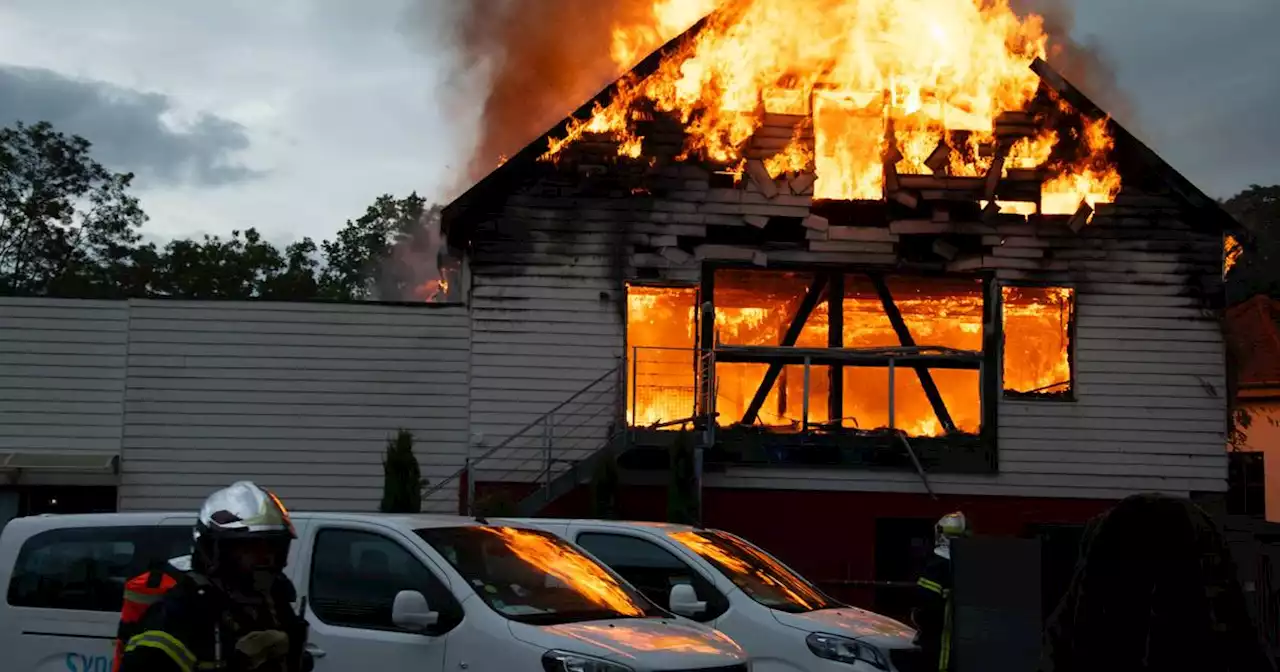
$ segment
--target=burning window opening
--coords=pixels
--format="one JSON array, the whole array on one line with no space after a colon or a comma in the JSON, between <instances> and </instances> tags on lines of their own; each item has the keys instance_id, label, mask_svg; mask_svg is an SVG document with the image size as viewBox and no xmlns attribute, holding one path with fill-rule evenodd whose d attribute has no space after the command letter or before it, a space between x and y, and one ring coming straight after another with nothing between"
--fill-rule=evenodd
<instances>
[{"instance_id":1,"label":"burning window opening","mask_svg":"<svg viewBox=\"0 0 1280 672\"><path fill-rule=\"evenodd\" d=\"M630 426L652 426L673 423L693 417L695 410L697 343L696 327L697 322L698 288L692 287L656 286L627 284L627 419ZM679 429L679 425L667 425L673 429Z\"/></svg>"},{"instance_id":2,"label":"burning window opening","mask_svg":"<svg viewBox=\"0 0 1280 672\"><path fill-rule=\"evenodd\" d=\"M628 289L628 416L631 426L654 427L694 417L697 382L697 289L631 285ZM714 343L718 349L780 346L810 293L817 290L820 296L809 298L812 309L789 344L799 348L826 348L832 343L829 292L816 272L716 269ZM918 374L906 364L898 364L890 374L887 356L881 366L842 366L838 423L831 420L831 364L809 366L807 424L812 427L867 431L897 427L912 436L941 436L946 430ZM890 277L884 280L907 332L917 345L966 352L983 351L983 285L979 279ZM903 344L870 277L858 274L844 275L839 348L902 350ZM719 426L741 425L771 367L767 362L717 362L715 376L715 407ZM777 432L793 432L805 428L805 366L789 364L780 369L750 423ZM976 434L982 426L979 371L931 367L928 373L957 432Z\"/></svg>"},{"instance_id":3,"label":"burning window opening","mask_svg":"<svg viewBox=\"0 0 1280 672\"><path fill-rule=\"evenodd\" d=\"M1049 52L1042 16L1018 16L1005 0L923 0L907 9L893 0L853 3L806 0L755 0L750 3L734 3L673 44L651 72L628 74L588 118L572 120L562 138L552 138L544 159L553 160L571 143L587 135L605 136L617 143L619 156L639 157L643 140L636 121L650 110L680 120L685 126L685 146L677 161L691 156L722 165L742 160L766 114L798 115L813 122L813 140L800 137L766 161L770 176L812 168L818 178L815 199L883 200L888 143L900 156L890 168L905 174L983 177L1001 154L1002 171L1038 169L1024 178L1039 186L1037 197L1000 198L1002 212L1082 215L1087 222L1098 204L1112 202L1120 189L1120 177L1110 159L1113 144L1107 118L1085 120L1081 129L1059 134L1060 119L1081 117L1062 100L1044 100L1040 79L1030 66ZM623 27L613 34L617 64L629 68L636 60L638 45L654 44L653 35L633 34ZM654 9L663 25L680 25L693 15L688 7L681 10ZM1049 155L1064 145L1072 161Z\"/></svg>"},{"instance_id":4,"label":"burning window opening","mask_svg":"<svg viewBox=\"0 0 1280 672\"><path fill-rule=\"evenodd\" d=\"M1069 399L1073 393L1071 330L1075 308L1075 290L1067 287L1043 287L1005 286L1001 288L1004 334L1003 357L1003 389L1007 397Z\"/></svg>"}]
</instances>

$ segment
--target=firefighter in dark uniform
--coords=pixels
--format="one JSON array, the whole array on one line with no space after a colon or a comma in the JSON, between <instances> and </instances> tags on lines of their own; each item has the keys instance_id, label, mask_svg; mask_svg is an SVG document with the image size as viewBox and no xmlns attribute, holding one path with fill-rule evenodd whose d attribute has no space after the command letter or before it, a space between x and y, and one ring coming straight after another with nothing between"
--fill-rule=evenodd
<instances>
[{"instance_id":1,"label":"firefighter in dark uniform","mask_svg":"<svg viewBox=\"0 0 1280 672\"><path fill-rule=\"evenodd\" d=\"M952 654L953 609L952 600L953 578L951 556L951 539L968 536L969 532L967 521L963 513L955 512L942 517L935 525L935 547L927 562L922 575L918 580L919 603L913 615L917 631L916 642L924 652L927 664L931 667L935 665L938 672L949 672L952 668L951 658Z\"/></svg>"},{"instance_id":2,"label":"firefighter in dark uniform","mask_svg":"<svg viewBox=\"0 0 1280 672\"><path fill-rule=\"evenodd\" d=\"M309 672L314 664L305 649L308 624L290 605L297 598L292 584L283 573L289 548L296 535L286 509L274 494L245 480L211 494L204 503L195 527L194 546L188 571L178 573L176 584L153 605L123 638L120 672L193 672L210 670L272 672ZM188 569L180 559L173 566Z\"/></svg>"}]
</instances>

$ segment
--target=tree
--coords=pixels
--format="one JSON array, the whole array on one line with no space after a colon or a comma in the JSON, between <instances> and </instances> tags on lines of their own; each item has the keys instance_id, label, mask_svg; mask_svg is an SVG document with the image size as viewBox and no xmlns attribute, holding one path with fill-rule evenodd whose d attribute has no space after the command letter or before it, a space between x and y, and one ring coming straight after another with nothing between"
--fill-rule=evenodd
<instances>
[{"instance_id":1,"label":"tree","mask_svg":"<svg viewBox=\"0 0 1280 672\"><path fill-rule=\"evenodd\" d=\"M413 453L413 435L409 430L401 429L388 442L383 461L384 475L384 488L380 511L384 513L421 513L422 494L427 482L421 476L420 467Z\"/></svg>"},{"instance_id":2,"label":"tree","mask_svg":"<svg viewBox=\"0 0 1280 672\"><path fill-rule=\"evenodd\" d=\"M0 294L44 296L114 297L142 290L129 284L140 237L138 229L147 220L136 199L127 193L134 175L109 171L90 157L90 141L56 132L47 121L28 126L20 122L11 128L0 129Z\"/></svg>"},{"instance_id":3,"label":"tree","mask_svg":"<svg viewBox=\"0 0 1280 672\"><path fill-rule=\"evenodd\" d=\"M431 205L415 193L399 200L390 194L379 196L360 218L347 222L334 239L318 245L307 237L281 248L263 238L254 227L222 236L174 240L160 246L140 243L139 227L147 220L136 199L128 194L133 175L110 172L91 158L89 140L60 133L46 122L0 130L0 294L93 298L148 296L191 299L360 300L428 301L443 298L440 268L440 205Z\"/></svg>"},{"instance_id":4,"label":"tree","mask_svg":"<svg viewBox=\"0 0 1280 672\"><path fill-rule=\"evenodd\" d=\"M439 252L438 231L441 206L429 204L415 193L399 200L388 194L378 197L362 217L349 221L334 240L322 242L325 264L320 277L321 294L328 298L344 300L399 300L410 298L415 287L438 276L437 260L433 257Z\"/></svg>"},{"instance_id":5,"label":"tree","mask_svg":"<svg viewBox=\"0 0 1280 672\"><path fill-rule=\"evenodd\" d=\"M252 228L244 231L232 231L230 238L206 235L202 240L173 240L150 263L153 271L149 280L149 292L155 295L191 299L250 299L303 300L316 298L319 293L317 247L309 237L290 245L282 252ZM139 263L138 268L147 268L146 263Z\"/></svg>"},{"instance_id":6,"label":"tree","mask_svg":"<svg viewBox=\"0 0 1280 672\"><path fill-rule=\"evenodd\" d=\"M1235 304L1259 294L1265 294L1280 299L1280 271L1276 271L1280 258L1280 185L1265 187L1254 185L1223 203L1224 209L1235 217L1248 230L1251 240L1245 243L1243 251L1227 275L1227 296L1229 304Z\"/></svg>"}]
</instances>

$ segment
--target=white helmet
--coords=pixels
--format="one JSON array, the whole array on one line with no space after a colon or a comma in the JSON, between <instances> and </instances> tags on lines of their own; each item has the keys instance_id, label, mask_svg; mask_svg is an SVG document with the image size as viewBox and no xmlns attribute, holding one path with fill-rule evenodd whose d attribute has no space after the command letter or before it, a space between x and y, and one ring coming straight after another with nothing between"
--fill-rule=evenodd
<instances>
[{"instance_id":1,"label":"white helmet","mask_svg":"<svg viewBox=\"0 0 1280 672\"><path fill-rule=\"evenodd\" d=\"M224 559L222 555L228 544L241 540L262 540L270 542L279 549L279 561L283 562L291 541L297 536L286 508L273 493L249 481L240 481L210 494L203 504L193 532L195 545L194 556L204 571L218 571Z\"/></svg>"},{"instance_id":2,"label":"white helmet","mask_svg":"<svg viewBox=\"0 0 1280 672\"><path fill-rule=\"evenodd\" d=\"M948 514L939 519L935 525L935 553L946 558L950 558L950 539L969 536L970 531L965 514L957 511Z\"/></svg>"}]
</instances>

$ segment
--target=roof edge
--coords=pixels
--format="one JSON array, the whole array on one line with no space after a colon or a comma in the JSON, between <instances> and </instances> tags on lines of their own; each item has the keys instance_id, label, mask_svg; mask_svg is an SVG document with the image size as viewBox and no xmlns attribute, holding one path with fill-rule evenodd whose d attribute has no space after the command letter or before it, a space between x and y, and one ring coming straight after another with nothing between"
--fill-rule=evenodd
<instances>
[{"instance_id":1,"label":"roof edge","mask_svg":"<svg viewBox=\"0 0 1280 672\"><path fill-rule=\"evenodd\" d=\"M1134 148L1142 159L1170 188L1186 206L1205 217L1205 221L1226 232L1245 232L1244 227L1233 217L1223 209L1220 203L1206 194L1134 135L1044 60L1038 57L1030 66L1046 85L1082 113L1092 117L1104 117L1108 119L1112 134L1117 143L1124 143Z\"/></svg>"}]
</instances>

